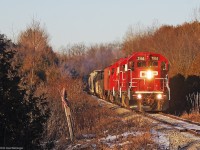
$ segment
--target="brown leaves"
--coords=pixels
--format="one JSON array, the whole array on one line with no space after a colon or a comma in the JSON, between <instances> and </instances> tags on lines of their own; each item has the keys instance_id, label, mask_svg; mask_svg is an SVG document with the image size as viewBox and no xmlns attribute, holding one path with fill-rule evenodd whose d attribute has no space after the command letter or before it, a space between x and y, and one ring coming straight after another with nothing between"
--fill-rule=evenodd
<instances>
[{"instance_id":1,"label":"brown leaves","mask_svg":"<svg viewBox=\"0 0 200 150\"><path fill-rule=\"evenodd\" d=\"M31 25L23 32L22 31L19 37L18 42L18 43L24 47L25 49L29 50L40 51L44 51L47 47L49 44L48 45L49 37L47 33L46 33L45 29L41 28L40 23L34 20L33 20Z\"/></svg>"}]
</instances>

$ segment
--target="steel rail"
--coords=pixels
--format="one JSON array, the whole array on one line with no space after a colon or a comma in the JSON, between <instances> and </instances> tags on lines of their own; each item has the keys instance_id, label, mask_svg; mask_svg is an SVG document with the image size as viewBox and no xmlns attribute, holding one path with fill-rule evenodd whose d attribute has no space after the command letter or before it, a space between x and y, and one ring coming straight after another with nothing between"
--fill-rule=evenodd
<instances>
[{"instance_id":1,"label":"steel rail","mask_svg":"<svg viewBox=\"0 0 200 150\"><path fill-rule=\"evenodd\" d=\"M147 117L148 118L152 119L171 126L175 129L179 130L181 132L188 132L193 134L197 136L200 136L200 131L200 123L190 121L179 117L168 114L161 113L157 113L155 114L161 117L164 116L172 119L176 122L171 122L168 120L161 119L158 117L156 117L156 116L149 113L145 113L147 112L143 113L139 113ZM187 125L192 126L194 126L199 127L198 129L192 128L194 129L187 127ZM181 123L186 123L185 126L182 126L183 124L181 126L180 122L181 120Z\"/></svg>"}]
</instances>

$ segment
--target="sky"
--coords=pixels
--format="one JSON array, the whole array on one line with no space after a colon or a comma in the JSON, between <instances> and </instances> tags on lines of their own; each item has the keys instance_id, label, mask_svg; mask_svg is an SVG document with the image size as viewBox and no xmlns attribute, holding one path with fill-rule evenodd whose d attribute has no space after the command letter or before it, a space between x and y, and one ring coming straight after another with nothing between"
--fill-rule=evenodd
<instances>
[{"instance_id":1,"label":"sky","mask_svg":"<svg viewBox=\"0 0 200 150\"><path fill-rule=\"evenodd\" d=\"M195 10L200 8L200 0L31 0L1 0L0 11L0 33L5 35L9 38L16 42L20 32L24 31L31 23L33 19L40 22L41 26L47 30L50 38L50 45L56 50L57 50L70 44L81 43L88 45L98 43L107 43L117 41L122 41L130 26L142 26L149 27L155 24L158 25L180 25L186 22L190 22L194 16L193 14Z\"/></svg>"}]
</instances>

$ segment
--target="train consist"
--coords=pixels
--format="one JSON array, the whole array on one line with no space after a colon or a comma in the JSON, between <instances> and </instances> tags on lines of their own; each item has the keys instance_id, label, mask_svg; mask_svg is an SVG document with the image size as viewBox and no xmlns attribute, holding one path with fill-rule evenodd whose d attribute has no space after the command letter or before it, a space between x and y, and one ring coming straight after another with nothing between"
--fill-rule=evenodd
<instances>
[{"instance_id":1,"label":"train consist","mask_svg":"<svg viewBox=\"0 0 200 150\"><path fill-rule=\"evenodd\" d=\"M122 58L117 61L103 70L96 70L91 73L88 80L90 94L91 93L103 99L108 100L114 103L116 103L124 107L131 108L141 111L165 111L169 108L170 93L169 82L168 78L169 64L168 60L160 54L149 52L135 52L130 57Z\"/></svg>"}]
</instances>

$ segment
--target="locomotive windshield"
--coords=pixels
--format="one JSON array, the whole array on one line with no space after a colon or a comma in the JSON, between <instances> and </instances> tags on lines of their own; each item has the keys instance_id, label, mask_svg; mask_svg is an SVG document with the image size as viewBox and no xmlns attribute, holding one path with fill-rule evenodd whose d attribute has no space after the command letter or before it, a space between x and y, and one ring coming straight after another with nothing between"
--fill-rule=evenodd
<instances>
[{"instance_id":1,"label":"locomotive windshield","mask_svg":"<svg viewBox=\"0 0 200 150\"><path fill-rule=\"evenodd\" d=\"M162 70L166 70L167 66L166 68L166 63L164 62L161 63L161 68Z\"/></svg>"},{"instance_id":2,"label":"locomotive windshield","mask_svg":"<svg viewBox=\"0 0 200 150\"><path fill-rule=\"evenodd\" d=\"M132 61L130 61L128 65L129 66L129 70L130 68L133 72L134 68L134 62Z\"/></svg>"},{"instance_id":3,"label":"locomotive windshield","mask_svg":"<svg viewBox=\"0 0 200 150\"><path fill-rule=\"evenodd\" d=\"M137 67L146 67L146 61L138 61L137 63Z\"/></svg>"},{"instance_id":4,"label":"locomotive windshield","mask_svg":"<svg viewBox=\"0 0 200 150\"><path fill-rule=\"evenodd\" d=\"M157 67L158 65L158 61L150 61L149 63L149 67Z\"/></svg>"}]
</instances>

